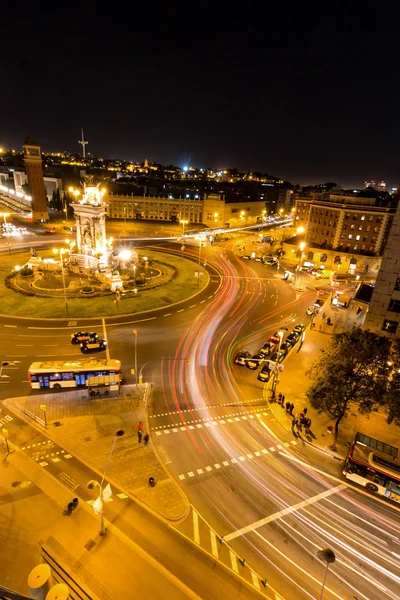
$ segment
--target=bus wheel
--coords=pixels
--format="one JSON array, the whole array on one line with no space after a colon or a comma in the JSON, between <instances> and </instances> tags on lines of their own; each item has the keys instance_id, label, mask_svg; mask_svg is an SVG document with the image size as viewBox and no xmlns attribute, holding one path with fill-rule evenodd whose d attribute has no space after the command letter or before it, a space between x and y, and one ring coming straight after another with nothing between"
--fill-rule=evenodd
<instances>
[{"instance_id":1,"label":"bus wheel","mask_svg":"<svg viewBox=\"0 0 400 600\"><path fill-rule=\"evenodd\" d=\"M367 483L366 485L366 489L370 492L374 492L374 493L378 492L378 487L375 485L371 483Z\"/></svg>"},{"instance_id":2,"label":"bus wheel","mask_svg":"<svg viewBox=\"0 0 400 600\"><path fill-rule=\"evenodd\" d=\"M55 383L57 384L54 384L53 388L56 389L61 389L61 385L59 383Z\"/></svg>"}]
</instances>

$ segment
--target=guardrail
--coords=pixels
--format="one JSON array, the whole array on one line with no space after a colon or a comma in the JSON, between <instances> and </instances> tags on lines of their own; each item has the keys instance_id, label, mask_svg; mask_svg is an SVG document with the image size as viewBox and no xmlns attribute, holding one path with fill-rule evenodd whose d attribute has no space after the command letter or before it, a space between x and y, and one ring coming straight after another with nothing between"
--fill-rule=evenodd
<instances>
[{"instance_id":1,"label":"guardrail","mask_svg":"<svg viewBox=\"0 0 400 600\"><path fill-rule=\"evenodd\" d=\"M20 410L26 415L37 422L44 427L46 427L45 421L39 417L35 415L24 407L19 404L20 403L15 403L15 406Z\"/></svg>"}]
</instances>

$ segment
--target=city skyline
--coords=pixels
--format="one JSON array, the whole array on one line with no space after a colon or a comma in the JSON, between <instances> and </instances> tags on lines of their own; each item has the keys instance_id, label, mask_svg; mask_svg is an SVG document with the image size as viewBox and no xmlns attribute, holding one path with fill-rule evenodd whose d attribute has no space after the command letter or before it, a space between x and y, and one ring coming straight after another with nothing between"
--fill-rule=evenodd
<instances>
[{"instance_id":1,"label":"city skyline","mask_svg":"<svg viewBox=\"0 0 400 600\"><path fill-rule=\"evenodd\" d=\"M9 14L10 27L4 30L4 57L0 72L7 84L0 99L1 121L0 145L17 147L30 131L45 150L60 147L76 153L80 129L83 125L90 153L135 161L146 157L162 164L235 166L241 170L266 172L302 185L334 180L344 187L359 187L362 181L378 177L397 186L398 178L396 99L398 84L391 75L396 71L396 8L379 13L373 3L367 2L362 13L352 6L332 9L311 4L283 16L278 9L255 4L244 15L206 4L199 10L196 6L156 7L152 11L140 5L126 21L123 5L117 15L105 16L85 5L79 20L59 8L49 13L25 6L26 18L18 24L18 33ZM83 25L86 38L83 49L77 41ZM44 43L50 33L64 44Z\"/></svg>"}]
</instances>

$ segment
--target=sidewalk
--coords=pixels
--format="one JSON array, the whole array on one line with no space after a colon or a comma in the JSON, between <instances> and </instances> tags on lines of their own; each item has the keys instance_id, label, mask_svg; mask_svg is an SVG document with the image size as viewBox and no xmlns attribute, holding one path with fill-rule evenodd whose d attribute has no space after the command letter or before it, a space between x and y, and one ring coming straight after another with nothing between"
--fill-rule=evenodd
<instances>
[{"instance_id":1,"label":"sidewalk","mask_svg":"<svg viewBox=\"0 0 400 600\"><path fill-rule=\"evenodd\" d=\"M356 303L352 302L347 310L331 307L329 297L320 312L315 318L312 329L307 328L304 342L301 348L299 342L293 349L284 361L284 371L279 374L279 383L277 387L277 394L281 393L285 395L285 402L294 403L294 415L307 407L307 416L312 419L311 436L306 435L303 428L302 432L293 435L299 436L302 440L329 453L345 457L348 449L345 443L354 441L355 434L359 431L395 446L399 445L400 430L397 426L387 424L385 415L381 413L372 413L369 417L360 414L356 411L346 419L342 421L339 427L339 436L337 442L337 453L333 453L328 449L333 440L333 434L329 434L327 430L328 426L334 426L334 420L326 413L319 414L311 407L306 395L307 390L311 382L306 373L316 359L318 354L330 341L333 334L348 330L359 325L363 316L356 314L357 308ZM287 431L291 432L292 417L276 402L270 402L270 410ZM326 322L329 317L334 325L328 326ZM326 316L322 319L324 312Z\"/></svg>"},{"instance_id":2,"label":"sidewalk","mask_svg":"<svg viewBox=\"0 0 400 600\"><path fill-rule=\"evenodd\" d=\"M135 499L141 502L168 521L178 521L186 515L189 507L188 501L176 483L168 474L154 448L151 437L148 446L138 442L137 431L139 421L143 422L143 437L149 430L145 406L145 385L139 386L128 385L121 387L120 399L111 398L89 399L87 390L72 391L7 399L3 403L19 417L26 420L63 448L102 475L117 431L122 428L125 433L119 440L107 472L107 478ZM43 420L43 412L40 408L41 403L46 405L47 429L36 423L22 412L18 405ZM149 487L148 483L149 477L153 477L158 484L154 487Z\"/></svg>"}]
</instances>

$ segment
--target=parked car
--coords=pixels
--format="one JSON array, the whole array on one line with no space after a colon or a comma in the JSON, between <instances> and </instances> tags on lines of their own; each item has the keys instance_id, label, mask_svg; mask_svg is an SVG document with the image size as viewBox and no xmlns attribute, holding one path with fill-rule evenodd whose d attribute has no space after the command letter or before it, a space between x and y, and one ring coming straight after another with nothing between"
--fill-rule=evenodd
<instances>
[{"instance_id":1,"label":"parked car","mask_svg":"<svg viewBox=\"0 0 400 600\"><path fill-rule=\"evenodd\" d=\"M248 368L254 370L259 368L262 362L264 362L265 358L262 354L257 353L253 356L247 360L246 365Z\"/></svg>"},{"instance_id":2,"label":"parked car","mask_svg":"<svg viewBox=\"0 0 400 600\"><path fill-rule=\"evenodd\" d=\"M247 351L240 351L236 356L234 360L235 365L239 365L243 366L247 364L247 360L252 357L251 353Z\"/></svg>"},{"instance_id":3,"label":"parked car","mask_svg":"<svg viewBox=\"0 0 400 600\"><path fill-rule=\"evenodd\" d=\"M87 353L104 351L106 348L107 343L105 339L99 339L98 337L95 339L90 339L86 341L81 343L81 352L83 353Z\"/></svg>"},{"instance_id":4,"label":"parked car","mask_svg":"<svg viewBox=\"0 0 400 600\"><path fill-rule=\"evenodd\" d=\"M257 379L264 382L268 382L270 378L271 374L271 371L268 364L267 364L263 366L257 377Z\"/></svg>"},{"instance_id":5,"label":"parked car","mask_svg":"<svg viewBox=\"0 0 400 600\"><path fill-rule=\"evenodd\" d=\"M279 344L280 340L280 336L276 332L274 335L270 336L267 343L270 343L271 345L275 345Z\"/></svg>"},{"instance_id":6,"label":"parked car","mask_svg":"<svg viewBox=\"0 0 400 600\"><path fill-rule=\"evenodd\" d=\"M298 331L294 331L290 333L286 341L287 341L293 346L297 343L300 337L300 333Z\"/></svg>"},{"instance_id":7,"label":"parked car","mask_svg":"<svg viewBox=\"0 0 400 600\"><path fill-rule=\"evenodd\" d=\"M281 344L280 351L284 354L282 355L286 356L293 346L290 340L288 338L286 341Z\"/></svg>"},{"instance_id":8,"label":"parked car","mask_svg":"<svg viewBox=\"0 0 400 600\"><path fill-rule=\"evenodd\" d=\"M256 256L253 260L256 262L264 262L264 261L263 257L259 256Z\"/></svg>"},{"instance_id":9,"label":"parked car","mask_svg":"<svg viewBox=\"0 0 400 600\"><path fill-rule=\"evenodd\" d=\"M84 332L80 331L73 334L71 334L71 343L74 344L78 344L86 341L90 339L98 339L98 334L94 332Z\"/></svg>"},{"instance_id":10,"label":"parked car","mask_svg":"<svg viewBox=\"0 0 400 600\"><path fill-rule=\"evenodd\" d=\"M306 326L302 323L301 323L297 325L296 325L293 331L294 332L296 332L300 334L303 332Z\"/></svg>"},{"instance_id":11,"label":"parked car","mask_svg":"<svg viewBox=\"0 0 400 600\"><path fill-rule=\"evenodd\" d=\"M276 349L271 356L269 358L270 361L275 362L282 362L282 361L284 357L284 353L281 351L279 351L279 359L278 356L278 352Z\"/></svg>"},{"instance_id":12,"label":"parked car","mask_svg":"<svg viewBox=\"0 0 400 600\"><path fill-rule=\"evenodd\" d=\"M240 258L244 260L252 260L251 256L249 255L242 255Z\"/></svg>"},{"instance_id":13,"label":"parked car","mask_svg":"<svg viewBox=\"0 0 400 600\"><path fill-rule=\"evenodd\" d=\"M266 342L260 350L259 353L263 355L264 356L268 356L271 352L275 345L270 342Z\"/></svg>"},{"instance_id":14,"label":"parked car","mask_svg":"<svg viewBox=\"0 0 400 600\"><path fill-rule=\"evenodd\" d=\"M273 266L276 265L277 261L276 259L272 258L270 259L268 259L264 261L264 265L265 264L269 266Z\"/></svg>"},{"instance_id":15,"label":"parked car","mask_svg":"<svg viewBox=\"0 0 400 600\"><path fill-rule=\"evenodd\" d=\"M307 308L306 313L307 315L311 316L313 315L315 311L315 307L312 305Z\"/></svg>"}]
</instances>

